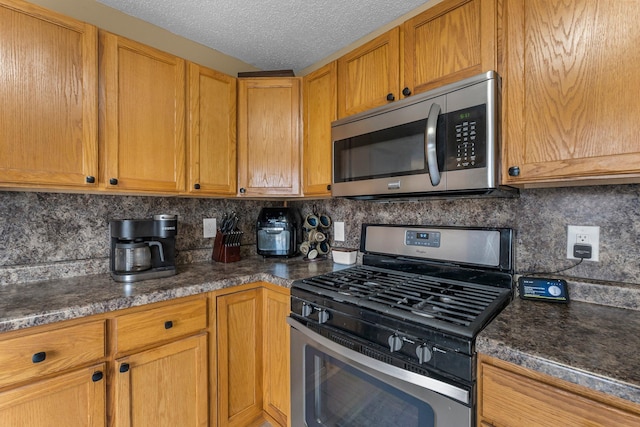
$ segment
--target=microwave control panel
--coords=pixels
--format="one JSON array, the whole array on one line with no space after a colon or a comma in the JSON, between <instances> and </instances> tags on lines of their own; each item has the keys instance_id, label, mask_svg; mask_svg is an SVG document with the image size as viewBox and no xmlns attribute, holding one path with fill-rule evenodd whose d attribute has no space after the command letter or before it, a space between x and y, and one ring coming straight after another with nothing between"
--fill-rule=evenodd
<instances>
[{"instance_id":1,"label":"microwave control panel","mask_svg":"<svg viewBox=\"0 0 640 427\"><path fill-rule=\"evenodd\" d=\"M446 122L447 136L447 154L446 169L447 171L486 167L486 154L487 150L486 131L486 106L484 104L448 113L445 118Z\"/></svg>"}]
</instances>

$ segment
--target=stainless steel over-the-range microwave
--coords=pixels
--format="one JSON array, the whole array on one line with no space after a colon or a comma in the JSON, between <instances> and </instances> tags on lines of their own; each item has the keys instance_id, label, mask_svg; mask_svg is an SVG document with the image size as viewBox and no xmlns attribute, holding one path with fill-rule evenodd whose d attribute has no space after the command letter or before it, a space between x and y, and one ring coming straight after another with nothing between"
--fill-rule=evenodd
<instances>
[{"instance_id":1,"label":"stainless steel over-the-range microwave","mask_svg":"<svg viewBox=\"0 0 640 427\"><path fill-rule=\"evenodd\" d=\"M333 159L332 196L362 199L411 198L433 195L449 196L486 194L499 195L513 195L518 193L499 186L499 138L500 79L497 73L491 71L375 109L348 117L332 123Z\"/></svg>"}]
</instances>

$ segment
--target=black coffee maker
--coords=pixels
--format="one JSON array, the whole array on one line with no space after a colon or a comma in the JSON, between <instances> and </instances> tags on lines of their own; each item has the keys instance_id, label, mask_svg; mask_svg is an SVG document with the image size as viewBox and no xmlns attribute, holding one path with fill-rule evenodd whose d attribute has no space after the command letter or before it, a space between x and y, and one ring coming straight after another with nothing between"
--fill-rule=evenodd
<instances>
[{"instance_id":1,"label":"black coffee maker","mask_svg":"<svg viewBox=\"0 0 640 427\"><path fill-rule=\"evenodd\" d=\"M175 237L177 233L177 215L159 214L150 219L134 219L114 220L109 222L111 238L110 272L113 279L119 282L131 282L171 276L176 274L175 259Z\"/></svg>"}]
</instances>

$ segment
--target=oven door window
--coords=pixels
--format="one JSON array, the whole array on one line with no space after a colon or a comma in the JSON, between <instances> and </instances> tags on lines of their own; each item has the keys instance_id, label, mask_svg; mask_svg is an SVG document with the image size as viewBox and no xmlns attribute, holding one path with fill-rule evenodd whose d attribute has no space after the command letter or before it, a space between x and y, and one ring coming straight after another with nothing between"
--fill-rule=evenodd
<instances>
[{"instance_id":1,"label":"oven door window","mask_svg":"<svg viewBox=\"0 0 640 427\"><path fill-rule=\"evenodd\" d=\"M409 427L431 427L435 425L434 412L429 404L389 385L312 347L306 345L305 352L305 417L307 426L340 427L394 427L398 426Z\"/></svg>"}]
</instances>

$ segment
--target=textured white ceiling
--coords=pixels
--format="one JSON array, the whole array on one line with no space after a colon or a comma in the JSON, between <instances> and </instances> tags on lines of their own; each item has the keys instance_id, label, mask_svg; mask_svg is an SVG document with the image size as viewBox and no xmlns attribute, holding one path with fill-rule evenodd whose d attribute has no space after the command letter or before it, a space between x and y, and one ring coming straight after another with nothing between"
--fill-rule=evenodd
<instances>
[{"instance_id":1,"label":"textured white ceiling","mask_svg":"<svg viewBox=\"0 0 640 427\"><path fill-rule=\"evenodd\" d=\"M271 0L183 0L98 0L99 2L250 64L262 70L292 69L297 72L323 59L377 29L427 2L426 0Z\"/></svg>"}]
</instances>

